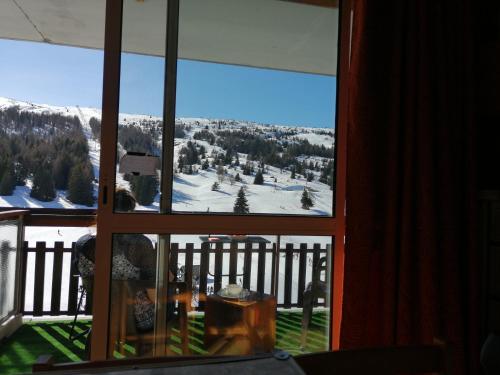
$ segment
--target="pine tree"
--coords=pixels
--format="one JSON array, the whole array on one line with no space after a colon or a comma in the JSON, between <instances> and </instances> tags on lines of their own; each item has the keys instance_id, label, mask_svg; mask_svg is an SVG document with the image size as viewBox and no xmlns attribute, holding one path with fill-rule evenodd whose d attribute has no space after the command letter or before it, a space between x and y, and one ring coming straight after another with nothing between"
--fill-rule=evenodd
<instances>
[{"instance_id":1,"label":"pine tree","mask_svg":"<svg viewBox=\"0 0 500 375\"><path fill-rule=\"evenodd\" d=\"M217 170L217 174L219 182L220 183L222 183L224 181L225 173L224 168L222 162L218 165Z\"/></svg>"},{"instance_id":2,"label":"pine tree","mask_svg":"<svg viewBox=\"0 0 500 375\"><path fill-rule=\"evenodd\" d=\"M206 158L206 149L202 144L199 149L199 154L201 154L201 158L204 159Z\"/></svg>"},{"instance_id":3,"label":"pine tree","mask_svg":"<svg viewBox=\"0 0 500 375\"><path fill-rule=\"evenodd\" d=\"M308 210L313 206L314 206L312 199L309 193L307 188L304 188L303 193L301 198L302 208Z\"/></svg>"},{"instance_id":4,"label":"pine tree","mask_svg":"<svg viewBox=\"0 0 500 375\"><path fill-rule=\"evenodd\" d=\"M8 168L3 174L0 179L0 195L8 196L12 195L15 187L15 177L13 169L13 167Z\"/></svg>"},{"instance_id":5,"label":"pine tree","mask_svg":"<svg viewBox=\"0 0 500 375\"><path fill-rule=\"evenodd\" d=\"M132 176L131 181L131 188L134 195L138 203L145 206L148 206L152 204L156 195L158 191L158 180L156 176Z\"/></svg>"},{"instance_id":6,"label":"pine tree","mask_svg":"<svg viewBox=\"0 0 500 375\"><path fill-rule=\"evenodd\" d=\"M243 174L246 175L251 175L251 170L252 168L249 162L247 161L245 165L243 166L242 171L243 169Z\"/></svg>"},{"instance_id":7,"label":"pine tree","mask_svg":"<svg viewBox=\"0 0 500 375\"><path fill-rule=\"evenodd\" d=\"M69 156L65 151L57 157L54 163L53 170L53 176L55 187L56 189L65 190L68 188L69 175L71 170L72 164L71 160Z\"/></svg>"},{"instance_id":8,"label":"pine tree","mask_svg":"<svg viewBox=\"0 0 500 375\"><path fill-rule=\"evenodd\" d=\"M296 174L295 169L293 166L291 173L291 179L295 179L296 178Z\"/></svg>"},{"instance_id":9,"label":"pine tree","mask_svg":"<svg viewBox=\"0 0 500 375\"><path fill-rule=\"evenodd\" d=\"M94 138L97 140L100 138L101 124L101 123L97 118L93 117L91 117L89 121L89 125L91 128L92 133Z\"/></svg>"},{"instance_id":10,"label":"pine tree","mask_svg":"<svg viewBox=\"0 0 500 375\"><path fill-rule=\"evenodd\" d=\"M35 170L33 177L33 183L31 191L30 196L41 201L52 201L56 195L53 181L52 176L50 172L50 168L41 166Z\"/></svg>"},{"instance_id":11,"label":"pine tree","mask_svg":"<svg viewBox=\"0 0 500 375\"><path fill-rule=\"evenodd\" d=\"M181 154L178 159L178 165L179 173L183 173L184 167L185 161L184 163L184 158Z\"/></svg>"},{"instance_id":12,"label":"pine tree","mask_svg":"<svg viewBox=\"0 0 500 375\"><path fill-rule=\"evenodd\" d=\"M92 206L94 202L92 181L92 177L90 173L87 168L80 164L78 164L71 169L68 184L68 198L71 202L88 206Z\"/></svg>"},{"instance_id":13,"label":"pine tree","mask_svg":"<svg viewBox=\"0 0 500 375\"><path fill-rule=\"evenodd\" d=\"M209 166L209 164L208 159L205 159L202 165L202 170L208 170Z\"/></svg>"},{"instance_id":14,"label":"pine tree","mask_svg":"<svg viewBox=\"0 0 500 375\"><path fill-rule=\"evenodd\" d=\"M238 172L235 177L235 181L237 182L241 182L241 178Z\"/></svg>"},{"instance_id":15,"label":"pine tree","mask_svg":"<svg viewBox=\"0 0 500 375\"><path fill-rule=\"evenodd\" d=\"M238 193L238 195L234 205L233 212L239 214L245 214L249 213L249 208L244 189L241 187Z\"/></svg>"},{"instance_id":16,"label":"pine tree","mask_svg":"<svg viewBox=\"0 0 500 375\"><path fill-rule=\"evenodd\" d=\"M226 152L226 153L223 160L225 166L226 165L230 165L232 162L232 154L230 149L229 148Z\"/></svg>"},{"instance_id":17,"label":"pine tree","mask_svg":"<svg viewBox=\"0 0 500 375\"><path fill-rule=\"evenodd\" d=\"M219 186L220 186L218 182L217 181L213 183L211 189L213 191L217 191L219 190Z\"/></svg>"},{"instance_id":18,"label":"pine tree","mask_svg":"<svg viewBox=\"0 0 500 375\"><path fill-rule=\"evenodd\" d=\"M28 170L25 164L25 161L21 158L19 158L19 160L15 165L14 169L15 183L16 186L25 186L27 177L28 177Z\"/></svg>"},{"instance_id":19,"label":"pine tree","mask_svg":"<svg viewBox=\"0 0 500 375\"><path fill-rule=\"evenodd\" d=\"M261 185L265 182L264 181L262 170L259 169L259 170L256 175L254 179L254 184Z\"/></svg>"}]
</instances>

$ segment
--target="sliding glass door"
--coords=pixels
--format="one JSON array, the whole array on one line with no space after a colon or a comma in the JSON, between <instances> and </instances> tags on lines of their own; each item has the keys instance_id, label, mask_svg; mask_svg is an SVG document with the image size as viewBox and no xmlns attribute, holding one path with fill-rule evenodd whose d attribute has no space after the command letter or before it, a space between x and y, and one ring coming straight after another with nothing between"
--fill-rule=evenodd
<instances>
[{"instance_id":1,"label":"sliding glass door","mask_svg":"<svg viewBox=\"0 0 500 375\"><path fill-rule=\"evenodd\" d=\"M325 7L278 0L122 0L108 0L107 7L101 152L92 345L92 359L177 355L253 354L282 348L293 353L327 350L332 347L332 272L336 241L335 195L337 191L336 160L337 44L340 14L335 4Z\"/></svg>"}]
</instances>

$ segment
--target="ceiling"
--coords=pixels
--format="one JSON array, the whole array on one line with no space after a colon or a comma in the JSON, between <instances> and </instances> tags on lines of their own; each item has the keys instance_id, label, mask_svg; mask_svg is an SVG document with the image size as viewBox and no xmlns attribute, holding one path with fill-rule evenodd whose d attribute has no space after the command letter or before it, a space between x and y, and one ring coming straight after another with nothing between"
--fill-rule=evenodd
<instances>
[{"instance_id":1,"label":"ceiling","mask_svg":"<svg viewBox=\"0 0 500 375\"><path fill-rule=\"evenodd\" d=\"M338 20L338 8L328 8L274 0L180 0L179 41L179 57L187 59L329 75L336 75ZM23 40L89 48L103 49L104 42L105 0L1 0L0 5L0 38ZM124 0L122 49L127 52L163 56L165 48L166 0Z\"/></svg>"}]
</instances>

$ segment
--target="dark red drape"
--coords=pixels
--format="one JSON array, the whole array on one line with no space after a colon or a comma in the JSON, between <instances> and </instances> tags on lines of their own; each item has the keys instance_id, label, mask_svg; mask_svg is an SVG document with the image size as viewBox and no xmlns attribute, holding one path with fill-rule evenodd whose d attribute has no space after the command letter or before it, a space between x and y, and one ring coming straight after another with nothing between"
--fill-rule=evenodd
<instances>
[{"instance_id":1,"label":"dark red drape","mask_svg":"<svg viewBox=\"0 0 500 375\"><path fill-rule=\"evenodd\" d=\"M474 143L471 80L472 39L471 24L467 0L389 0L385 1L353 0L354 14L351 62L349 76L349 108L347 172L347 205L345 275L341 333L341 348L424 343L432 343L434 337L443 339L453 347L456 357L454 373L476 373L478 364L478 298L475 206Z\"/></svg>"}]
</instances>

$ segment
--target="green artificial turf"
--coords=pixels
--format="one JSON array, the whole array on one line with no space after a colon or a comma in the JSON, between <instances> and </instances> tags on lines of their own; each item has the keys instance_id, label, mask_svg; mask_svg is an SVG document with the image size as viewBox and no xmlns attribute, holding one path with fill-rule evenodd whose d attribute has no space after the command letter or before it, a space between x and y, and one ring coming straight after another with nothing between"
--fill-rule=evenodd
<instances>
[{"instance_id":1,"label":"green artificial turf","mask_svg":"<svg viewBox=\"0 0 500 375\"><path fill-rule=\"evenodd\" d=\"M40 355L52 354L57 362L74 362L86 359L85 346L85 337L75 341L69 341L71 321L59 321L57 322L35 322L25 324L9 338L0 344L0 374L4 375L11 374L30 373L32 365ZM292 354L327 350L328 344L327 328L328 324L328 314L324 312L314 312L307 338L307 343L304 350L300 350L301 320L302 315L300 311L279 311L277 315L276 330L276 349L285 350ZM207 354L203 342L204 336L204 320L202 314L189 319L189 346L192 354ZM175 352L181 353L180 346L180 337L173 336L169 347ZM76 332L81 332L91 325L91 321L78 321ZM127 353L133 355L135 350L131 347L126 347ZM115 353L117 357L121 356Z\"/></svg>"},{"instance_id":2,"label":"green artificial turf","mask_svg":"<svg viewBox=\"0 0 500 375\"><path fill-rule=\"evenodd\" d=\"M40 355L49 354L53 355L56 362L68 362L81 361L86 359L85 348L85 337L75 341L69 341L71 325L71 321L61 321L57 322L39 322L27 323L22 326L9 338L0 344L0 374L5 375L10 374L31 373L31 366ZM81 332L90 326L91 322L85 321L77 321L76 331Z\"/></svg>"}]
</instances>

